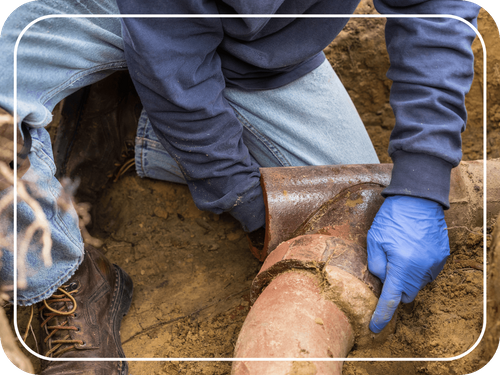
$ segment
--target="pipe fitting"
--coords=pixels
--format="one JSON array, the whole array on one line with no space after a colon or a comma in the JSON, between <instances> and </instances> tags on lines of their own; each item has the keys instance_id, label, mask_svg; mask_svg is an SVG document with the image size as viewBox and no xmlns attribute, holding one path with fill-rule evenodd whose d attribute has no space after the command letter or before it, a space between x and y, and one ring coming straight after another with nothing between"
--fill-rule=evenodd
<instances>
[{"instance_id":1,"label":"pipe fitting","mask_svg":"<svg viewBox=\"0 0 500 375\"><path fill-rule=\"evenodd\" d=\"M235 348L235 358L291 358L291 361L242 361L233 363L232 375L266 374L283 375L293 373L292 369L309 368L311 374L341 374L342 361L310 361L302 362L294 361L293 358L345 358L352 347L354 340L352 328L347 318L335 304L322 295L319 281L312 273L291 271L283 273L274 278L262 293L251 309L244 323Z\"/></svg>"},{"instance_id":2,"label":"pipe fitting","mask_svg":"<svg viewBox=\"0 0 500 375\"><path fill-rule=\"evenodd\" d=\"M346 238L317 234L296 237L279 245L269 256L253 282L251 290L252 308L244 323L235 348L235 358L345 358L355 343L361 347L381 342L394 330L396 317L380 334L371 333L368 326L382 288L381 282L368 271L366 249ZM291 360L279 362L234 362L232 374L289 374L293 366L298 366L300 362ZM306 364L318 374L341 374L341 361L312 361Z\"/></svg>"},{"instance_id":3,"label":"pipe fitting","mask_svg":"<svg viewBox=\"0 0 500 375\"><path fill-rule=\"evenodd\" d=\"M252 308L243 326L235 348L235 358L290 358L290 361L261 362L245 361L234 362L232 374L284 375L292 373L341 374L342 361L296 361L292 358L345 358L355 342L360 348L384 341L395 328L396 315L381 333L373 334L368 327L382 288L382 283L367 270L366 234L383 200L380 192L389 184L392 164L269 168L261 169L263 190L266 203L267 225L263 248L255 250L258 258L266 260L252 284L251 295ZM484 166L482 161L463 162L451 172L450 209L444 215L449 228L450 246L463 240L468 232L461 229L482 226ZM492 220L500 211L500 159L487 161L488 182L487 189L488 221Z\"/></svg>"},{"instance_id":4,"label":"pipe fitting","mask_svg":"<svg viewBox=\"0 0 500 375\"><path fill-rule=\"evenodd\" d=\"M372 275L368 269L366 248L351 240L342 237L318 234L313 234L296 237L279 245L266 260L261 270L252 283L250 299L252 303L258 300L259 296L269 283L279 275L285 272L307 271L315 276L319 282L322 297L335 303L350 321L358 347L368 346L383 341L394 329L395 317L391 322L381 333L375 334L370 331L368 326L382 289L382 284L379 279Z\"/></svg>"}]
</instances>

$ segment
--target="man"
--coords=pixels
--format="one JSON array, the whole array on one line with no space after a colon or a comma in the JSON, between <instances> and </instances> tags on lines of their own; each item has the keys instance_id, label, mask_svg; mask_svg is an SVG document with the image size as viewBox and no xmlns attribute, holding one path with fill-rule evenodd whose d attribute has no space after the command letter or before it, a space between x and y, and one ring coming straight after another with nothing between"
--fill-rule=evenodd
<instances>
[{"instance_id":1,"label":"man","mask_svg":"<svg viewBox=\"0 0 500 375\"><path fill-rule=\"evenodd\" d=\"M249 233L265 226L264 207L259 180L259 167L300 165L375 163L379 162L352 102L321 52L344 27L349 18L301 18L292 15L323 14L352 14L359 1L304 0L300 1L195 1L121 0L68 2L60 0L43 0L20 7L6 22L1 39L1 66L7 73L1 79L0 107L13 113L12 68L14 42L23 28L38 17L50 14L147 14L201 15L205 17L153 18L149 17L45 19L34 24L21 39L18 52L18 118L27 140L31 140L30 168L22 178L37 183L46 198L44 207L51 217L54 265L45 270L34 253L27 259L37 273L28 279L28 288L17 293L20 305L41 304L45 330L45 355L63 357L123 357L118 332L121 316L129 307L132 287L129 277L117 267L112 267L95 249L85 246L85 255L73 211L62 212L54 203L62 190L55 179L50 140L43 127L49 123L53 107L63 98L119 69L128 69L144 108L139 120L135 148L138 175L188 184L197 208L217 213L230 212ZM390 100L397 118L389 149L394 165L391 183L384 191L385 200L368 235L369 269L384 282L383 292L369 328L379 333L391 318L399 302L412 302L419 290L439 274L450 252L443 210L449 207L448 197L451 169L461 161L460 136L466 121L464 98L473 78L473 57L470 46L476 34L468 25L454 18L389 18L385 32L392 66L388 74L393 81ZM463 1L403 1L375 0L378 11L385 14L453 14L474 24L479 7ZM43 374L54 374L92 367L107 373L127 373L126 364L49 362ZM31 212L20 204L20 226L28 224ZM2 278L12 276L12 260L5 256ZM291 14L287 17L238 17L247 14ZM95 320L108 321L106 330L97 331ZM103 298L89 307L88 296L97 294ZM85 318L89 310L98 315ZM234 15L224 19L217 15Z\"/></svg>"}]
</instances>

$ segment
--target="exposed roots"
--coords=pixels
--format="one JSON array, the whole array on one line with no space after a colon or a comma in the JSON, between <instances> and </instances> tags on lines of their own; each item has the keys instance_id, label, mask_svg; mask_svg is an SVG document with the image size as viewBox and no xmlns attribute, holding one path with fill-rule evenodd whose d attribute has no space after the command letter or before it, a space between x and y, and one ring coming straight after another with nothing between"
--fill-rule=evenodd
<instances>
[{"instance_id":1,"label":"exposed roots","mask_svg":"<svg viewBox=\"0 0 500 375\"><path fill-rule=\"evenodd\" d=\"M33 211L36 219L27 227L20 239L17 250L18 256L18 288L24 288L27 286L26 275L26 265L25 261L29 246L37 233L41 234L40 239L42 246L41 256L45 266L49 268L52 264L51 252L52 242L49 225L45 215L40 205L28 192L25 181L17 180L17 193L18 201L24 201ZM14 190L11 190L0 199L0 215L2 215L14 201ZM10 184L14 185L14 176L12 170L4 163L0 161L0 173ZM13 239L12 234L6 233L1 238L0 246L8 251L13 251ZM2 229L6 232L6 227Z\"/></svg>"},{"instance_id":2,"label":"exposed roots","mask_svg":"<svg viewBox=\"0 0 500 375\"><path fill-rule=\"evenodd\" d=\"M76 203L73 199L73 204L77 213L79 217L79 226L84 242L98 248L102 246L103 242L96 238L91 236L85 226L91 222L91 216L89 212L91 207L90 203Z\"/></svg>"}]
</instances>

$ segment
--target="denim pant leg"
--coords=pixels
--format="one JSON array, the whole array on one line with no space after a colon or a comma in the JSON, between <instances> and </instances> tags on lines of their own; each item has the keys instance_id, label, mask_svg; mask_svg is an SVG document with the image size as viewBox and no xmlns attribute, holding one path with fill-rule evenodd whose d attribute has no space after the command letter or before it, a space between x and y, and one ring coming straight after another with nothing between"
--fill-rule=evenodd
<instances>
[{"instance_id":1,"label":"denim pant leg","mask_svg":"<svg viewBox=\"0 0 500 375\"><path fill-rule=\"evenodd\" d=\"M54 176L55 169L49 135L44 128L52 119L51 111L60 100L82 87L97 81L117 70L126 68L121 35L121 25L118 18L48 18L32 25L20 40L17 56L17 80L18 84L17 107L18 121L28 125L32 139L32 147L28 156L32 165L22 178L36 184L36 193L49 222L53 244L52 251L53 262L51 268L45 268L40 259L40 242L32 243L26 261L28 268L27 289L18 290L17 304L30 305L48 297L75 272L83 256L83 245L78 225L78 220L74 209L64 211L56 204L61 192L61 186ZM25 4L12 13L4 25L0 42L0 107L13 114L14 109L13 87L14 73L14 46L22 30L32 21L44 15L77 14L119 14L114 0L84 0L78 1L56 0L40 0ZM29 223L33 221L33 211L21 202L17 207L19 239ZM13 258L11 253L3 251L0 278L10 285L13 281ZM3 227L10 225L3 216Z\"/></svg>"},{"instance_id":2,"label":"denim pant leg","mask_svg":"<svg viewBox=\"0 0 500 375\"><path fill-rule=\"evenodd\" d=\"M138 175L143 178L145 177L177 183L186 184L183 174L175 161L165 149L157 137L153 129L146 112L143 110L139 119L137 134L135 141L135 168Z\"/></svg>"},{"instance_id":3,"label":"denim pant leg","mask_svg":"<svg viewBox=\"0 0 500 375\"><path fill-rule=\"evenodd\" d=\"M261 167L349 164L363 164L380 163L364 126L355 107L342 84L329 63L325 61L321 66L305 76L283 87L271 90L257 91L248 91L232 88L225 88L224 95L234 110L243 127L243 138L251 155ZM136 144L136 169L140 177L147 177L180 183L184 183L183 175L175 162L164 149L157 138L144 111L140 120Z\"/></svg>"},{"instance_id":4,"label":"denim pant leg","mask_svg":"<svg viewBox=\"0 0 500 375\"><path fill-rule=\"evenodd\" d=\"M29 305L50 297L56 289L59 286L69 279L83 259L83 244L78 225L78 217L72 205L68 210L62 210L57 203L62 191L61 185L54 177L56 167L53 159L49 134L44 128L31 128L30 133L32 141L32 146L29 155L30 167L21 179L26 182L31 195L37 199L49 223L52 242L51 253L52 267L45 267L41 255L40 236L35 236L35 241L31 243L28 253L24 259L26 263L25 267L27 287L22 289L18 289L17 300L20 305ZM17 229L18 247L23 239L26 230L35 220L34 211L25 203L18 199L17 212ZM14 266L12 254L3 249L1 278L7 283L12 283ZM4 212L0 219L0 223L3 229L13 234L12 207L9 212ZM3 195L8 191L3 191Z\"/></svg>"},{"instance_id":5,"label":"denim pant leg","mask_svg":"<svg viewBox=\"0 0 500 375\"><path fill-rule=\"evenodd\" d=\"M52 120L51 112L55 105L65 97L81 88L107 76L115 70L126 68L121 35L121 24L119 18L49 18L38 21L27 30L20 40L17 55L17 82L18 86L17 109L18 119L33 127L44 127ZM0 64L2 71L0 78L0 107L12 113L14 108L13 88L14 74L14 50L17 39L27 25L42 16L51 15L55 16L73 14L91 15L96 14L119 14L115 0L84 0L78 1L56 0L39 0L25 4L14 11L5 22L0 40Z\"/></svg>"},{"instance_id":6,"label":"denim pant leg","mask_svg":"<svg viewBox=\"0 0 500 375\"><path fill-rule=\"evenodd\" d=\"M244 141L253 157L264 167L379 163L375 150L356 109L344 87L327 60L323 64L305 76L285 86L276 89L252 92L229 88L224 91L224 95L231 105L244 128Z\"/></svg>"}]
</instances>

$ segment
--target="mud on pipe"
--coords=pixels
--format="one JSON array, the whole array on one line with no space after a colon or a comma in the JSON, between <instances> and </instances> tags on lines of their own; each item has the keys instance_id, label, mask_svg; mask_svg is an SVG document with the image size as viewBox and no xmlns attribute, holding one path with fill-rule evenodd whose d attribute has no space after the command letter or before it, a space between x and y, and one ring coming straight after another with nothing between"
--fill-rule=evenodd
<instances>
[{"instance_id":1,"label":"mud on pipe","mask_svg":"<svg viewBox=\"0 0 500 375\"><path fill-rule=\"evenodd\" d=\"M368 346L381 341L394 329L395 318L378 336L369 331L368 324L381 291L381 282L367 271L366 234L383 200L379 193L389 183L391 165L354 165L350 166L271 168L262 170L262 183L267 201L268 223L263 257L269 254L261 270L253 282L251 299L254 304L244 324L235 349L235 358L345 358L355 342L359 346ZM469 233L463 229L482 225L483 209L483 162L462 162L452 175L450 198L451 208L446 214L451 244L459 242ZM233 363L233 374L287 374L291 373L320 374L340 374L342 362L305 361L259 362L242 361ZM500 212L500 162L495 160L488 163L488 219Z\"/></svg>"}]
</instances>

